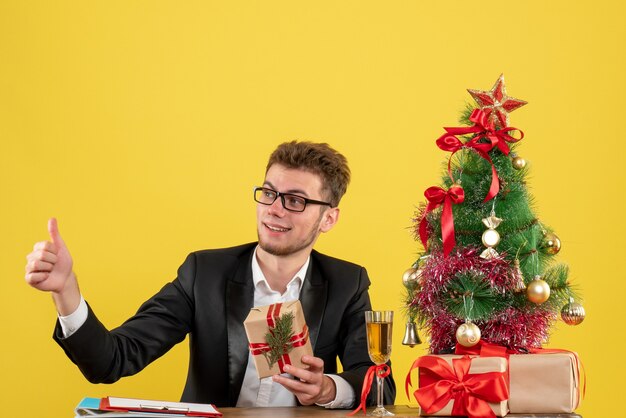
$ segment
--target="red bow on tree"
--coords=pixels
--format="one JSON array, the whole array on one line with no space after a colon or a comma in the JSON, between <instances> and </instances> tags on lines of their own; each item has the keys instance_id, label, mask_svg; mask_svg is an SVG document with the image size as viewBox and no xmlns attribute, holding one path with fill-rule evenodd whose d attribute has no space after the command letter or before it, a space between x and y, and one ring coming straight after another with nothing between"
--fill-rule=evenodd
<instances>
[{"instance_id":1,"label":"red bow on tree","mask_svg":"<svg viewBox=\"0 0 626 418\"><path fill-rule=\"evenodd\" d=\"M419 225L419 232L421 241L425 248L427 248L428 234L426 215L433 210L443 204L443 208L441 218L441 224L444 253L446 257L452 250L456 244L455 238L453 212L452 211L452 204L458 204L464 202L464 191L462 187L457 185L452 185L448 191L436 186L430 187L423 193L428 201L428 204Z\"/></svg>"},{"instance_id":2,"label":"red bow on tree","mask_svg":"<svg viewBox=\"0 0 626 418\"><path fill-rule=\"evenodd\" d=\"M509 127L501 129L495 129L493 123L488 121L488 116L482 109L474 109L469 119L474 125L470 127L445 127L446 133L439 137L436 142L440 149L451 152L448 164L448 173L452 179L450 167L452 156L461 149L466 148L475 150L479 155L490 163L492 170L492 182L488 193L484 200L485 202L496 196L499 190L499 181L495 167L491 159L487 153L497 146L503 154L507 155L511 152L507 143L513 143L522 139L524 135L522 131L513 127ZM477 134L469 141L464 143L455 136L467 134ZM513 131L519 132L521 137L515 138L508 133ZM479 142L481 138L486 138L490 141L489 143Z\"/></svg>"},{"instance_id":3,"label":"red bow on tree","mask_svg":"<svg viewBox=\"0 0 626 418\"><path fill-rule=\"evenodd\" d=\"M491 148L498 147L503 154L507 155L511 152L507 143L514 143L520 141L524 136L522 131L514 127L508 127L500 129L496 129L493 123L489 122L488 117L482 109L474 109L469 119L474 125L470 127L460 127L444 128L449 134L456 135L477 134L474 139L477 141L482 138L487 138L491 143ZM519 132L520 137L516 138L510 135L509 132Z\"/></svg>"},{"instance_id":4,"label":"red bow on tree","mask_svg":"<svg viewBox=\"0 0 626 418\"><path fill-rule=\"evenodd\" d=\"M424 356L419 358L413 363L405 382L405 389L408 397L411 384L410 374L412 370L417 367L422 368L429 379L425 379L433 383L428 383L416 390L414 396L425 413L431 414L441 410L453 399L452 416L467 416L471 418L495 417L494 413L489 406L487 402L500 402L509 398L509 392L504 372L493 372L474 374L469 373L471 362L469 355L461 358L452 360L452 367L442 358L434 356Z\"/></svg>"},{"instance_id":5,"label":"red bow on tree","mask_svg":"<svg viewBox=\"0 0 626 418\"><path fill-rule=\"evenodd\" d=\"M478 143L478 136L465 143L464 143L455 136L449 133L446 133L437 139L436 143L440 149L451 152L448 163L448 174L452 180L451 167L452 156L458 151L465 148L475 150L479 155L490 163L492 171L492 179L490 188L488 193L484 200L485 202L496 196L499 190L499 181L495 167L488 153L494 146L490 143Z\"/></svg>"}]
</instances>

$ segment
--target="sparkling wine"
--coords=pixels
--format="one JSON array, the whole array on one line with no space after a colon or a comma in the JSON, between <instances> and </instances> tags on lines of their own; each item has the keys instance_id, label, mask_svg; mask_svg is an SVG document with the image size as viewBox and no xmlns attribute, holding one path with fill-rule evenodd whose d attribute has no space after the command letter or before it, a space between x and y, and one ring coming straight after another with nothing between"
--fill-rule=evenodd
<instances>
[{"instance_id":1,"label":"sparkling wine","mask_svg":"<svg viewBox=\"0 0 626 418\"><path fill-rule=\"evenodd\" d=\"M371 360L376 364L382 364L388 361L391 355L392 341L392 322L368 322L367 324L368 352Z\"/></svg>"}]
</instances>

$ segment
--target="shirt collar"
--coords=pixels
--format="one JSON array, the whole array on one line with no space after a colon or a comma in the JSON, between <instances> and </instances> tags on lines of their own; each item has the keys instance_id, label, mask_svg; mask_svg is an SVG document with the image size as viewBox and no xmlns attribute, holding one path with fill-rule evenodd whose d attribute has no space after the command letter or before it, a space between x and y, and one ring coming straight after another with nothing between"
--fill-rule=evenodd
<instances>
[{"instance_id":1,"label":"shirt collar","mask_svg":"<svg viewBox=\"0 0 626 418\"><path fill-rule=\"evenodd\" d=\"M255 248L251 265L252 269L253 283L256 290L261 283L265 283L266 286L269 290L269 285L262 271L257 258L257 254L258 244ZM303 265L296 273L292 279L287 285L287 289L294 285L298 285L298 295L302 288L310 262L310 254L309 256Z\"/></svg>"}]
</instances>

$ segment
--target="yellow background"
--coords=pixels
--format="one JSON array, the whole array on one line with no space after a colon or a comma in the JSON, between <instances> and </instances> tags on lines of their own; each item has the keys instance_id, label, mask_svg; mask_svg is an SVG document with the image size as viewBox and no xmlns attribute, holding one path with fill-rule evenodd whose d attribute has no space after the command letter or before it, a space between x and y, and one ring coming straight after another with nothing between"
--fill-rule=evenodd
<instances>
[{"instance_id":1,"label":"yellow background","mask_svg":"<svg viewBox=\"0 0 626 418\"><path fill-rule=\"evenodd\" d=\"M625 80L625 7L621 1L570 2L426 1L6 1L0 1L0 336L0 403L3 416L70 416L80 397L112 395L177 400L186 377L187 347L183 343L138 375L109 386L88 384L50 338L56 315L49 296L31 289L23 281L24 258L36 241L46 239L46 219L55 215L75 260L82 291L106 325L115 327L174 275L188 251L232 245L255 240L255 208L250 189L262 181L267 154L280 142L297 138L329 142L349 158L354 179L341 205L341 222L317 243L318 250L365 265L371 275L373 307L397 310L393 359L398 388L397 404L408 402L402 391L404 376L413 359L425 352L425 345L411 349L400 344L403 333L401 273L413 262L418 249L409 232L414 207L423 201L423 189L438 184L445 154L434 145L444 126L453 126L469 97L465 88L489 90L500 73L505 74L509 94L531 103L512 113L512 124L526 133L519 153L530 163L530 185L540 220L556 230L564 245L558 258L571 266L571 278L584 295L588 318L577 328L558 323L549 345L579 351L588 374L587 398L578 412L587 417L603 417L620 410L624 349L625 290L623 266L625 154L623 149Z\"/></svg>"}]
</instances>

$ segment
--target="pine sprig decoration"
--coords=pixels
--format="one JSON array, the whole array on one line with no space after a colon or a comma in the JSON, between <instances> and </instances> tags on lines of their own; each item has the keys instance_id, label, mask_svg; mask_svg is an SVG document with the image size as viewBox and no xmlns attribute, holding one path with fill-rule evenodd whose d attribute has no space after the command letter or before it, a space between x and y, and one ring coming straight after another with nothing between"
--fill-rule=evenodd
<instances>
[{"instance_id":1,"label":"pine sprig decoration","mask_svg":"<svg viewBox=\"0 0 626 418\"><path fill-rule=\"evenodd\" d=\"M270 368L274 366L284 354L288 354L293 348L293 344L290 340L293 335L293 324L294 316L293 312L287 312L275 319L275 326L269 329L269 332L265 334L265 340L269 347L269 351L263 353Z\"/></svg>"}]
</instances>

